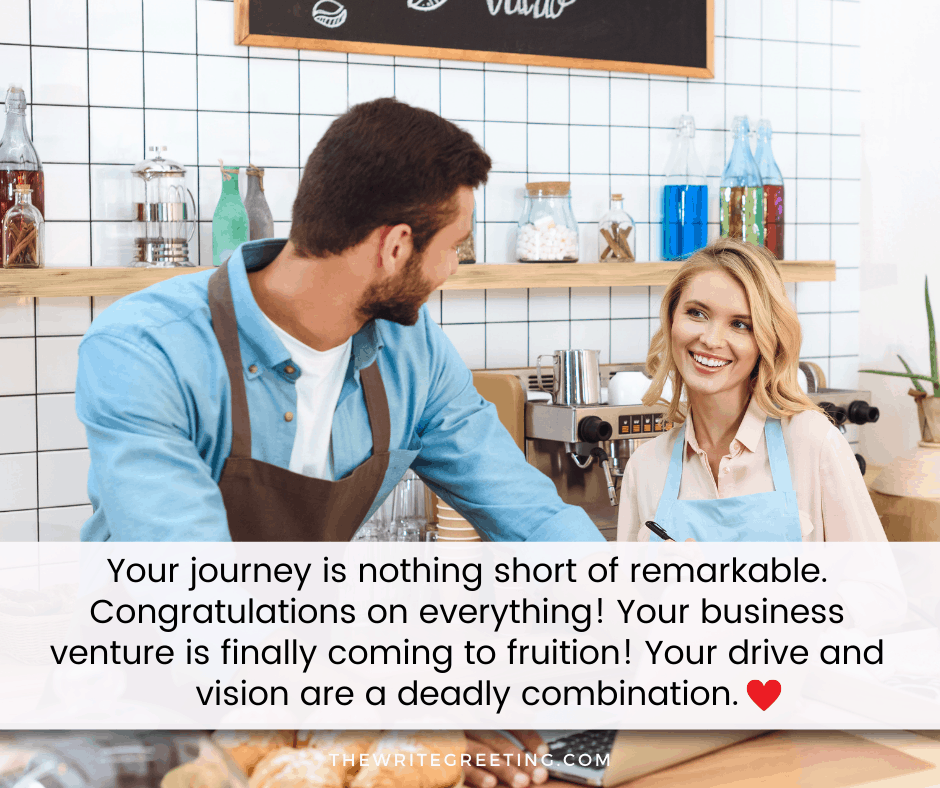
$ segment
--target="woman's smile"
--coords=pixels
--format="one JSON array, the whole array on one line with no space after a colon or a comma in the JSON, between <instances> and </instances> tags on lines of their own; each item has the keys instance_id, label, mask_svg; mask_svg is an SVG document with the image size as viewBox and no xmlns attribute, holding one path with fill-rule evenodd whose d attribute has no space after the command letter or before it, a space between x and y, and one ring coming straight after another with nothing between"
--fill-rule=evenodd
<instances>
[{"instance_id":1,"label":"woman's smile","mask_svg":"<svg viewBox=\"0 0 940 788\"><path fill-rule=\"evenodd\" d=\"M696 369L702 367L706 368L700 371L711 374L727 366L733 362L727 359L723 359L706 353L695 352L690 350L689 354L696 363Z\"/></svg>"}]
</instances>

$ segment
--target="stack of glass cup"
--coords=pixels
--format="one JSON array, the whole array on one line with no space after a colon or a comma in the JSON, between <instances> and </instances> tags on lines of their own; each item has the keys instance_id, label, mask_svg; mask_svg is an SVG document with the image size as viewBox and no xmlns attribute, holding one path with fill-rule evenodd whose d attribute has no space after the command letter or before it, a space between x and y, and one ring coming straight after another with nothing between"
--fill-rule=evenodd
<instances>
[{"instance_id":1,"label":"stack of glass cup","mask_svg":"<svg viewBox=\"0 0 940 788\"><path fill-rule=\"evenodd\" d=\"M415 473L409 469L387 498L368 521L359 528L352 541L385 542L418 542L433 538L428 530L428 520L425 502L425 485Z\"/></svg>"}]
</instances>

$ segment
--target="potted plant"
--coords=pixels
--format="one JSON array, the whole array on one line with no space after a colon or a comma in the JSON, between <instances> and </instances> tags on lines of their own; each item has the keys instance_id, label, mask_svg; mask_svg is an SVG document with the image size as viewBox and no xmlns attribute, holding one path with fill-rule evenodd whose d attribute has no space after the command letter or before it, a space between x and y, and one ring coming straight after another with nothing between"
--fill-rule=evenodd
<instances>
[{"instance_id":1,"label":"potted plant","mask_svg":"<svg viewBox=\"0 0 940 788\"><path fill-rule=\"evenodd\" d=\"M935 325L931 307L927 277L925 277L925 298L928 326L930 369L930 375L915 374L906 361L899 355L897 355L906 372L897 372L878 370L860 370L868 373L909 378L914 386L908 392L916 401L922 441L928 443L940 443L940 372L938 366ZM931 382L933 391L932 395L926 391L921 381Z\"/></svg>"}]
</instances>

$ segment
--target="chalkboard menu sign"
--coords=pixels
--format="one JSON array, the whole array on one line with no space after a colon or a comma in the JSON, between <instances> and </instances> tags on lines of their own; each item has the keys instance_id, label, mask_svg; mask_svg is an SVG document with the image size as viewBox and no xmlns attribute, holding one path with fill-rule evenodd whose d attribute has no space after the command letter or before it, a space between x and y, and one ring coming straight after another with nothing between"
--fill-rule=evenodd
<instances>
[{"instance_id":1,"label":"chalkboard menu sign","mask_svg":"<svg viewBox=\"0 0 940 788\"><path fill-rule=\"evenodd\" d=\"M235 37L238 44L248 45L577 68L639 72L713 78L713 0L235 0Z\"/></svg>"}]
</instances>

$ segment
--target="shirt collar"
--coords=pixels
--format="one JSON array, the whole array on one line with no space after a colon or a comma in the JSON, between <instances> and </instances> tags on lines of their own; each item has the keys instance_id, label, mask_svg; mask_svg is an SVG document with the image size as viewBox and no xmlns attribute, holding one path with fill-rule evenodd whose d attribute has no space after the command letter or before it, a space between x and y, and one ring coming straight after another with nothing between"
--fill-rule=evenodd
<instances>
[{"instance_id":1,"label":"shirt collar","mask_svg":"<svg viewBox=\"0 0 940 788\"><path fill-rule=\"evenodd\" d=\"M246 340L248 347L243 349L244 359L250 364L249 354L266 367L273 368L290 360L290 355L271 327L254 298L248 280L248 272L259 270L272 262L285 246L287 239L263 239L242 244L229 259L228 266L230 284L240 336ZM369 321L353 337L351 354L356 371L371 364L384 343L380 328L376 321Z\"/></svg>"},{"instance_id":2,"label":"shirt collar","mask_svg":"<svg viewBox=\"0 0 940 788\"><path fill-rule=\"evenodd\" d=\"M756 451L762 437L766 420L766 415L752 398L749 404L735 437L736 441L752 452Z\"/></svg>"},{"instance_id":3,"label":"shirt collar","mask_svg":"<svg viewBox=\"0 0 940 788\"><path fill-rule=\"evenodd\" d=\"M756 451L762 436L766 420L766 416L752 398L748 405L741 423L731 444L731 456L738 456L741 446L752 452ZM685 435L687 447L697 454L703 453L696 437L693 425L692 414L690 410L686 423L686 431Z\"/></svg>"}]
</instances>

